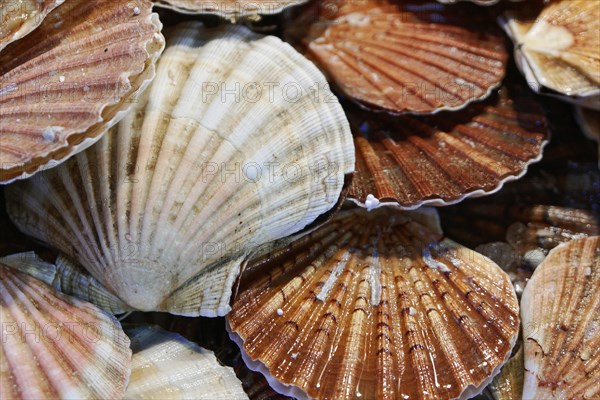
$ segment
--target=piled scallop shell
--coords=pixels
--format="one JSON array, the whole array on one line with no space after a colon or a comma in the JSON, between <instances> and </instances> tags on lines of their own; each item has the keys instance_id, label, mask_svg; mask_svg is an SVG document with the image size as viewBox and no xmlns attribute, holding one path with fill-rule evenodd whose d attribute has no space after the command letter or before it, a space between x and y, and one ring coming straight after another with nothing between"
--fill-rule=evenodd
<instances>
[{"instance_id":1,"label":"piled scallop shell","mask_svg":"<svg viewBox=\"0 0 600 400\"><path fill-rule=\"evenodd\" d=\"M499 86L505 72L507 55L502 36L491 21L484 20L468 25L471 16L437 3L408 2L404 3L382 0L362 1L328 1L320 6L320 18L315 22L315 11L309 11L306 16L297 23L298 28L291 28L291 35L306 46L310 56L314 58L339 89L347 96L370 108L386 110L393 113L405 112L427 114L443 110L458 110L471 102L487 97L493 89ZM313 24L307 34L303 25L307 23Z\"/></svg>"},{"instance_id":2,"label":"piled scallop shell","mask_svg":"<svg viewBox=\"0 0 600 400\"><path fill-rule=\"evenodd\" d=\"M521 302L521 313L523 324L525 371L523 399L563 399L570 398L592 399L600 396L600 353L600 236L574 240L556 247L536 270L524 291Z\"/></svg>"},{"instance_id":3,"label":"piled scallop shell","mask_svg":"<svg viewBox=\"0 0 600 400\"><path fill-rule=\"evenodd\" d=\"M29 276L11 269L0 262L0 319L2 327L2 338L0 364L0 398L5 399L83 398L115 399L123 396L130 375L131 351L129 347L129 340L115 319L89 303L54 292L49 286Z\"/></svg>"},{"instance_id":4,"label":"piled scallop shell","mask_svg":"<svg viewBox=\"0 0 600 400\"><path fill-rule=\"evenodd\" d=\"M205 349L185 339L180 335L164 331L156 327L139 327L128 331L131 341L131 347L133 351L131 377L124 399L187 399L230 400L249 399L242 388L242 384L235 374L232 368L220 365L213 352Z\"/></svg>"},{"instance_id":5,"label":"piled scallop shell","mask_svg":"<svg viewBox=\"0 0 600 400\"><path fill-rule=\"evenodd\" d=\"M518 13L508 13L500 19L500 23L515 43L515 55L518 64L532 88L537 91L558 96L563 99L600 110L600 34L600 9L596 1L582 0L558 0L547 4L537 18L525 17Z\"/></svg>"},{"instance_id":6,"label":"piled scallop shell","mask_svg":"<svg viewBox=\"0 0 600 400\"><path fill-rule=\"evenodd\" d=\"M468 197L475 197L496 192L507 182L523 176L530 164L540 160L549 136L543 112L527 88L516 85L502 87L491 99L481 103L473 104L459 112L446 112L430 117L403 116L393 117L371 114L348 108L356 149L356 172L347 196L361 205L366 204L369 195L383 203L396 203L403 208L412 209L424 204L437 205L447 205L459 202Z\"/></svg>"},{"instance_id":7,"label":"piled scallop shell","mask_svg":"<svg viewBox=\"0 0 600 400\"><path fill-rule=\"evenodd\" d=\"M257 247L299 231L337 204L347 174L354 169L354 152L348 123L339 103L316 100L308 88L315 83L324 84L325 79L315 66L277 37L256 35L240 25L208 30L196 21L178 26L172 33L169 44L159 62L156 79L128 115L93 147L58 167L40 174L38 179L18 182L6 188L7 211L19 229L61 251L92 274L98 281L132 308L147 311L167 311L182 315L222 316L228 311L231 288L242 264ZM277 87L270 93L263 85L272 82L287 82L297 88L296 92ZM237 87L244 88L239 97L226 93Z\"/></svg>"},{"instance_id":8,"label":"piled scallop shell","mask_svg":"<svg viewBox=\"0 0 600 400\"><path fill-rule=\"evenodd\" d=\"M54 166L97 141L108 128L122 118L132 99L146 87L154 75L154 65L165 44L160 31L162 26L156 14L151 13L152 3L148 0L133 2L106 0L70 0L53 10L34 31L24 38L9 45L0 52L0 139L2 143L0 150L0 182L4 183L29 176L43 169Z\"/></svg>"},{"instance_id":9,"label":"piled scallop shell","mask_svg":"<svg viewBox=\"0 0 600 400\"><path fill-rule=\"evenodd\" d=\"M232 311L227 317L233 340L238 343L249 367L261 371L277 391L298 398L436 399L469 398L482 391L508 358L518 335L519 324L517 300L508 276L490 260L443 237L433 210L408 213L385 207L369 212L356 208L340 212L326 225L250 263L242 276L239 291L232 301Z\"/></svg>"}]
</instances>

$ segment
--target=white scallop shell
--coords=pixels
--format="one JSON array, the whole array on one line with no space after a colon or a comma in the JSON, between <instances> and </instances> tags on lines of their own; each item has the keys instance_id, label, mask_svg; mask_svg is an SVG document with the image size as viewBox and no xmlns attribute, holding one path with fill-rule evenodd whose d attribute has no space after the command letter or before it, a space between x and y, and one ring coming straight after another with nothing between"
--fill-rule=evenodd
<instances>
[{"instance_id":1,"label":"white scallop shell","mask_svg":"<svg viewBox=\"0 0 600 400\"><path fill-rule=\"evenodd\" d=\"M16 271L0 263L0 321L2 328L2 338L0 358L0 399L87 398L114 399L123 397L129 377L131 362L131 351L129 347L129 340L116 319L89 303L55 292L47 285L30 276Z\"/></svg>"},{"instance_id":2,"label":"white scallop shell","mask_svg":"<svg viewBox=\"0 0 600 400\"><path fill-rule=\"evenodd\" d=\"M232 368L223 366L219 363L213 352L205 349L185 339L180 335L165 331L155 327L140 327L128 331L131 341L131 347L133 351L131 377L124 399L193 399L216 400L236 400L249 399L242 387L242 383L236 376Z\"/></svg>"},{"instance_id":3,"label":"white scallop shell","mask_svg":"<svg viewBox=\"0 0 600 400\"><path fill-rule=\"evenodd\" d=\"M325 91L326 80L315 66L277 37L256 35L240 25L206 30L200 23L192 22L177 27L157 68L157 76L150 88L125 118L93 147L58 167L43 173L37 179L19 182L6 188L7 210L19 229L57 248L86 269L101 283L131 307L146 311L167 311L182 315L223 316L229 309L231 288L241 266L256 247L301 230L337 203L347 174L354 170L354 151L349 126L340 104ZM318 98L311 89L316 85L321 88Z\"/></svg>"},{"instance_id":4,"label":"white scallop shell","mask_svg":"<svg viewBox=\"0 0 600 400\"><path fill-rule=\"evenodd\" d=\"M261 15L271 15L281 13L284 9L307 2L309 0L281 0L277 1L267 0L153 0L157 6L172 9L176 11L188 14L214 14L234 21L240 18L256 19Z\"/></svg>"}]
</instances>

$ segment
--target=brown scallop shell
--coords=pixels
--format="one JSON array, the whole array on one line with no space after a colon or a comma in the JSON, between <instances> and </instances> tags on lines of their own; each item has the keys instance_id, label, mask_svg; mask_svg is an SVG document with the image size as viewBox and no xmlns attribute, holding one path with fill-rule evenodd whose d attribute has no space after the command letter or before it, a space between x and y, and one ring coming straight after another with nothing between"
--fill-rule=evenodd
<instances>
[{"instance_id":1,"label":"brown scallop shell","mask_svg":"<svg viewBox=\"0 0 600 400\"><path fill-rule=\"evenodd\" d=\"M521 13L508 13L500 19L500 23L515 43L515 53L517 62L532 88L541 92L556 95L565 100L571 101L595 108L600 110L600 34L600 8L596 1L582 0L559 0L550 3L545 7L535 20Z\"/></svg>"},{"instance_id":2,"label":"brown scallop shell","mask_svg":"<svg viewBox=\"0 0 600 400\"><path fill-rule=\"evenodd\" d=\"M571 241L555 248L536 270L524 291L521 302L521 314L523 322L525 373L523 395L523 399L594 399L600 396L600 308L600 236Z\"/></svg>"},{"instance_id":3,"label":"brown scallop shell","mask_svg":"<svg viewBox=\"0 0 600 400\"><path fill-rule=\"evenodd\" d=\"M27 35L42 23L43 19L55 8L64 2L64 0L27 0L11 1L3 0L0 4L0 51L9 44Z\"/></svg>"},{"instance_id":4,"label":"brown scallop shell","mask_svg":"<svg viewBox=\"0 0 600 400\"><path fill-rule=\"evenodd\" d=\"M380 202L398 203L402 208L413 209L424 204L445 205L456 203L467 197L475 197L492 193L500 189L504 183L518 178L525 174L528 165L541 159L543 148L547 142L548 136L544 114L527 89L520 87L502 87L494 97L483 103L473 104L460 112L444 113L426 118L407 116L392 117L371 114L348 108L356 149L356 171L347 197L355 200L360 204L366 204L368 195L372 195Z\"/></svg>"},{"instance_id":5,"label":"brown scallop shell","mask_svg":"<svg viewBox=\"0 0 600 400\"><path fill-rule=\"evenodd\" d=\"M123 397L130 374L131 358L130 342L116 319L91 304L53 291L50 287L28 275L17 272L0 263L0 320L2 327L2 343L0 349L0 399L87 398L114 399Z\"/></svg>"},{"instance_id":6,"label":"brown scallop shell","mask_svg":"<svg viewBox=\"0 0 600 400\"><path fill-rule=\"evenodd\" d=\"M153 0L157 6L171 9L186 14L214 14L234 21L240 18L256 19L261 15L271 15L281 13L284 9L307 2L309 0L280 0L276 1L266 0Z\"/></svg>"},{"instance_id":7,"label":"brown scallop shell","mask_svg":"<svg viewBox=\"0 0 600 400\"><path fill-rule=\"evenodd\" d=\"M105 130L124 116L124 111L131 106L134 96L146 87L154 75L154 63L165 45L160 30L162 26L157 15L151 13L152 3L148 0L125 1L103 0L70 0L50 13L38 28L23 39L9 45L0 54L0 138L2 142L0 153L0 182L8 182L30 176L45 167L52 167L98 140Z\"/></svg>"},{"instance_id":8,"label":"brown scallop shell","mask_svg":"<svg viewBox=\"0 0 600 400\"><path fill-rule=\"evenodd\" d=\"M233 339L238 343L249 366L262 372L276 390L299 398L432 399L465 398L477 394L489 382L509 356L518 334L519 322L516 296L507 275L490 260L443 237L434 210L426 209L410 213L384 206L371 212L358 208L342 211L324 226L250 263L242 276L239 291L232 301L232 311L227 317Z\"/></svg>"},{"instance_id":9,"label":"brown scallop shell","mask_svg":"<svg viewBox=\"0 0 600 400\"><path fill-rule=\"evenodd\" d=\"M345 95L370 108L386 110L393 113L412 113L427 114L439 111L460 109L470 102L487 97L493 88L498 87L505 74L507 55L502 36L491 21L467 25L468 16L438 3L397 2L380 0L362 1L328 1L322 4L320 18L314 23L314 12L309 13L305 20L298 23L301 39L311 55ZM303 23L312 23L307 35Z\"/></svg>"}]
</instances>

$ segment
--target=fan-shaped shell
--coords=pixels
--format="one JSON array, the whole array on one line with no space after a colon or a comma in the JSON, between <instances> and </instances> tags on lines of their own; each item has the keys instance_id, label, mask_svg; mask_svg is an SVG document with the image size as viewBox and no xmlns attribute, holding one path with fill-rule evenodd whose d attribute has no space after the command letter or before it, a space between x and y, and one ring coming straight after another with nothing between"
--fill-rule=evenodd
<instances>
[{"instance_id":1,"label":"fan-shaped shell","mask_svg":"<svg viewBox=\"0 0 600 400\"><path fill-rule=\"evenodd\" d=\"M600 289L600 236L576 240L563 244L551 251L549 255L536 270L524 291L521 302L521 313L523 324L525 371L523 399L564 399L569 398L592 399L600 396L600 362Z\"/></svg>"},{"instance_id":2,"label":"fan-shaped shell","mask_svg":"<svg viewBox=\"0 0 600 400\"><path fill-rule=\"evenodd\" d=\"M344 174L352 172L354 165L353 149L348 122L338 102L316 101L307 86L326 82L315 66L276 37L256 35L240 25L206 30L199 22L178 26L158 66L157 78L129 115L98 143L65 164L44 173L35 181L29 180L9 186L6 192L9 214L19 228L59 249L90 272L94 277L131 307L146 311L168 311L176 314L214 316L228 312L231 287L241 265L256 247L301 230L336 204L344 182ZM274 83L294 85L302 95L291 101L293 94L274 88L270 95L266 89L262 96L251 90ZM238 97L230 92L236 88L249 88Z\"/></svg>"},{"instance_id":3,"label":"fan-shaped shell","mask_svg":"<svg viewBox=\"0 0 600 400\"><path fill-rule=\"evenodd\" d=\"M299 398L431 399L466 398L481 391L508 357L518 335L519 322L516 296L507 275L488 259L443 237L432 210L406 213L384 206L369 213L363 209L353 209L340 212L326 225L251 263L242 276L239 292L234 298L231 312L227 317L234 340L238 342L249 366L265 374L275 389Z\"/></svg>"},{"instance_id":4,"label":"fan-shaped shell","mask_svg":"<svg viewBox=\"0 0 600 400\"><path fill-rule=\"evenodd\" d=\"M558 93L564 99L580 103L600 110L600 34L600 9L595 1L583 0L559 0L548 4L535 21L510 12L501 19L501 24L514 41L517 61L532 88L540 92L545 88Z\"/></svg>"},{"instance_id":5,"label":"fan-shaped shell","mask_svg":"<svg viewBox=\"0 0 600 400\"><path fill-rule=\"evenodd\" d=\"M0 3L0 51L10 43L23 37L36 28L43 20L49 12L64 2L64 0L23 0L17 1L3 0Z\"/></svg>"},{"instance_id":6,"label":"fan-shaped shell","mask_svg":"<svg viewBox=\"0 0 600 400\"><path fill-rule=\"evenodd\" d=\"M356 152L356 171L347 197L355 200L360 204L383 202L398 203L402 208L412 209L424 204L445 205L456 203L467 197L474 197L492 193L500 189L505 182L524 176L529 164L540 160L548 135L544 114L527 90L520 87L504 87L491 99L483 103L474 104L459 112L445 113L425 118L408 116L391 117L376 115L349 109L349 116L354 136Z\"/></svg>"},{"instance_id":7,"label":"fan-shaped shell","mask_svg":"<svg viewBox=\"0 0 600 400\"><path fill-rule=\"evenodd\" d=\"M242 384L235 374L232 368L220 365L213 352L205 349L177 334L164 331L155 327L139 327L129 331L133 353L131 378L124 399L189 399L228 400L249 399L242 388Z\"/></svg>"},{"instance_id":8,"label":"fan-shaped shell","mask_svg":"<svg viewBox=\"0 0 600 400\"><path fill-rule=\"evenodd\" d=\"M507 362L502 368L500 374L494 378L493 382L488 387L488 391L491 393L494 400L521 400L522 396L524 373L523 347L520 340L518 344L519 348L516 352Z\"/></svg>"},{"instance_id":9,"label":"fan-shaped shell","mask_svg":"<svg viewBox=\"0 0 600 400\"><path fill-rule=\"evenodd\" d=\"M165 45L160 30L162 26L157 15L151 13L152 3L148 0L133 2L106 0L70 0L50 13L38 28L23 39L11 44L0 53L0 139L2 143L0 150L0 183L30 176L45 167L51 167L89 146L101 136L107 128L122 118L134 96L146 87L154 75L154 63Z\"/></svg>"},{"instance_id":10,"label":"fan-shaped shell","mask_svg":"<svg viewBox=\"0 0 600 400\"><path fill-rule=\"evenodd\" d=\"M99 282L86 271L79 267L63 256L59 255L54 263L50 263L43 260L33 252L26 252L7 256L0 258L0 262L14 269L32 276L52 287L57 291L90 302L99 307L113 314L118 314L133 310L111 293Z\"/></svg>"},{"instance_id":11,"label":"fan-shaped shell","mask_svg":"<svg viewBox=\"0 0 600 400\"><path fill-rule=\"evenodd\" d=\"M215 14L225 18L235 20L241 18L248 18L252 19L262 15L268 15L277 14L290 7L307 2L309 0L280 0L276 1L264 0L155 0L156 5L188 14Z\"/></svg>"},{"instance_id":12,"label":"fan-shaped shell","mask_svg":"<svg viewBox=\"0 0 600 400\"><path fill-rule=\"evenodd\" d=\"M2 327L2 343L0 361L0 398L5 399L83 398L115 399L123 396L130 373L131 355L129 340L115 319L89 303L56 293L45 284L27 275L15 271L0 263L0 319Z\"/></svg>"},{"instance_id":13,"label":"fan-shaped shell","mask_svg":"<svg viewBox=\"0 0 600 400\"><path fill-rule=\"evenodd\" d=\"M498 87L505 73L507 56L502 37L491 23L470 27L466 25L466 14L455 15L454 11L438 3L403 3L378 0L360 1L329 1L321 5L323 11L320 20L313 22L315 12L310 12L306 20L297 24L313 23L309 35L301 39L308 48L309 53L347 96L370 108L383 109L393 113L407 112L428 114L441 110L453 110L460 109L470 102L487 97L493 88Z\"/></svg>"}]
</instances>

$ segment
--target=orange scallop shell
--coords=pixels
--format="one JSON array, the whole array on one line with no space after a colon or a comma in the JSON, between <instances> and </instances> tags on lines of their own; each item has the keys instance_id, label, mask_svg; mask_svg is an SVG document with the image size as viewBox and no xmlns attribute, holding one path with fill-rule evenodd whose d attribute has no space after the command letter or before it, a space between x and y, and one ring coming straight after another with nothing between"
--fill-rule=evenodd
<instances>
[{"instance_id":1,"label":"orange scallop shell","mask_svg":"<svg viewBox=\"0 0 600 400\"><path fill-rule=\"evenodd\" d=\"M238 343L249 366L262 372L276 390L300 398L443 399L473 396L482 390L509 356L518 334L519 322L516 296L507 275L488 259L443 237L432 209L409 213L385 206L371 212L358 208L340 212L326 225L250 263L242 276L239 291L232 301L232 311L227 317L233 339Z\"/></svg>"},{"instance_id":2,"label":"orange scallop shell","mask_svg":"<svg viewBox=\"0 0 600 400\"><path fill-rule=\"evenodd\" d=\"M368 195L372 195L381 202L398 203L402 208L413 209L424 204L445 205L456 203L467 197L475 197L492 193L500 189L504 183L518 178L525 174L528 165L541 159L543 149L548 139L546 121L542 111L526 88L504 86L494 97L483 103L472 104L463 111L451 113L444 113L426 118L409 116L391 117L371 114L352 109L348 112L353 132L356 152L356 171L349 190L348 198L356 200L359 204L366 204Z\"/></svg>"},{"instance_id":3,"label":"orange scallop shell","mask_svg":"<svg viewBox=\"0 0 600 400\"><path fill-rule=\"evenodd\" d=\"M25 36L41 24L44 18L55 8L64 2L64 0L31 0L9 1L3 0L0 6L0 51L9 44Z\"/></svg>"},{"instance_id":4,"label":"orange scallop shell","mask_svg":"<svg viewBox=\"0 0 600 400\"><path fill-rule=\"evenodd\" d=\"M41 169L55 165L97 141L107 128L124 116L124 110L130 107L133 97L147 86L154 75L154 63L165 45L160 30L162 26L157 15L151 13L152 3L148 0L125 1L103 0L70 0L49 14L38 28L24 38L7 46L0 54L0 178L3 183L30 176Z\"/></svg>"}]
</instances>

